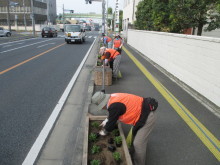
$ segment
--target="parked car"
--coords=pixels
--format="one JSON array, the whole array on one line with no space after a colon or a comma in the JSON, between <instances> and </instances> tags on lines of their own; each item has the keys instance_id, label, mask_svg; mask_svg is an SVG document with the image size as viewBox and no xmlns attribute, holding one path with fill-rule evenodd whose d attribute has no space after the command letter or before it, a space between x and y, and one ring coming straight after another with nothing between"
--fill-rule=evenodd
<instances>
[{"instance_id":1,"label":"parked car","mask_svg":"<svg viewBox=\"0 0 220 165\"><path fill-rule=\"evenodd\" d=\"M42 38L46 36L47 37L57 37L57 30L55 28L49 27L45 27L42 29L41 36L42 34Z\"/></svg>"},{"instance_id":2,"label":"parked car","mask_svg":"<svg viewBox=\"0 0 220 165\"><path fill-rule=\"evenodd\" d=\"M81 42L79 43L85 42L85 35L86 37L85 31L82 26L83 25L77 24L68 24L70 25L65 25L64 29L65 35L65 42L68 44L72 42Z\"/></svg>"},{"instance_id":3,"label":"parked car","mask_svg":"<svg viewBox=\"0 0 220 165\"><path fill-rule=\"evenodd\" d=\"M0 27L0 36L4 36L9 37L11 36L11 32L8 30L6 30L2 27Z\"/></svg>"}]
</instances>

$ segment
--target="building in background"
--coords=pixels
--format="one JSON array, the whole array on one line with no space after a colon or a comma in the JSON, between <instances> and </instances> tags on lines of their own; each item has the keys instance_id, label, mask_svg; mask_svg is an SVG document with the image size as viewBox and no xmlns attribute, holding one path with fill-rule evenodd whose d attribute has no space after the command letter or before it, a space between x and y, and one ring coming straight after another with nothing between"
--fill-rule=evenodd
<instances>
[{"instance_id":1,"label":"building in background","mask_svg":"<svg viewBox=\"0 0 220 165\"><path fill-rule=\"evenodd\" d=\"M125 39L127 36L127 32L128 28L134 28L134 22L136 19L136 17L135 12L137 11L137 7L138 3L142 0L124 0L123 11L123 28L122 26L124 35Z\"/></svg>"},{"instance_id":2,"label":"building in background","mask_svg":"<svg viewBox=\"0 0 220 165\"><path fill-rule=\"evenodd\" d=\"M15 27L19 27L20 30L22 28L20 27L32 26L32 12L31 1L33 1L33 11L36 25L51 24L55 24L56 22L56 0L1 0L0 7L0 26L7 26L8 24L8 16L9 14L10 21L10 25Z\"/></svg>"}]
</instances>

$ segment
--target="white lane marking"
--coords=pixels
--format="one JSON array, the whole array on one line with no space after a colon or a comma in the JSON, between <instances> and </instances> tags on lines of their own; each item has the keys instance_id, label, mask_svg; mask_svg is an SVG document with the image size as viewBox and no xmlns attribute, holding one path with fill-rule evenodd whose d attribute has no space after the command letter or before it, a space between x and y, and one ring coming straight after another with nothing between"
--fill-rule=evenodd
<instances>
[{"instance_id":1,"label":"white lane marking","mask_svg":"<svg viewBox=\"0 0 220 165\"><path fill-rule=\"evenodd\" d=\"M94 36L94 39L98 38L96 37L98 36Z\"/></svg>"},{"instance_id":2,"label":"white lane marking","mask_svg":"<svg viewBox=\"0 0 220 165\"><path fill-rule=\"evenodd\" d=\"M4 48L9 47L14 45L6 45L1 48Z\"/></svg>"},{"instance_id":3,"label":"white lane marking","mask_svg":"<svg viewBox=\"0 0 220 165\"><path fill-rule=\"evenodd\" d=\"M45 44L37 47L38 48L43 47L49 45L54 44L56 43L47 43L49 44Z\"/></svg>"},{"instance_id":4,"label":"white lane marking","mask_svg":"<svg viewBox=\"0 0 220 165\"><path fill-rule=\"evenodd\" d=\"M92 38L92 36L87 37L90 38Z\"/></svg>"},{"instance_id":5,"label":"white lane marking","mask_svg":"<svg viewBox=\"0 0 220 165\"><path fill-rule=\"evenodd\" d=\"M1 44L0 45L13 44L11 43L22 42L25 40L26 42L27 40L40 39L38 38L29 38L31 39L26 39L17 41L13 41Z\"/></svg>"},{"instance_id":6,"label":"white lane marking","mask_svg":"<svg viewBox=\"0 0 220 165\"><path fill-rule=\"evenodd\" d=\"M36 159L42 148L50 132L54 125L57 118L60 113L67 98L82 68L93 46L96 40L95 39L93 43L90 47L87 53L81 63L77 70L73 76L65 90L57 104L52 113L48 119L46 123L40 133L30 150L22 164L23 165L32 165L35 163Z\"/></svg>"},{"instance_id":7,"label":"white lane marking","mask_svg":"<svg viewBox=\"0 0 220 165\"><path fill-rule=\"evenodd\" d=\"M3 48L10 47L14 45L6 45L1 48ZM14 44L17 45L24 44L24 42L20 43Z\"/></svg>"},{"instance_id":8,"label":"white lane marking","mask_svg":"<svg viewBox=\"0 0 220 165\"><path fill-rule=\"evenodd\" d=\"M17 43L17 45L22 44L24 44L24 42L20 43Z\"/></svg>"},{"instance_id":9,"label":"white lane marking","mask_svg":"<svg viewBox=\"0 0 220 165\"><path fill-rule=\"evenodd\" d=\"M46 40L38 42L31 44L19 47L12 49L11 49L4 51L0 52L1 54L4 53L8 52L19 49L30 46L41 43L46 42L50 40L52 39L50 39L48 40Z\"/></svg>"}]
</instances>

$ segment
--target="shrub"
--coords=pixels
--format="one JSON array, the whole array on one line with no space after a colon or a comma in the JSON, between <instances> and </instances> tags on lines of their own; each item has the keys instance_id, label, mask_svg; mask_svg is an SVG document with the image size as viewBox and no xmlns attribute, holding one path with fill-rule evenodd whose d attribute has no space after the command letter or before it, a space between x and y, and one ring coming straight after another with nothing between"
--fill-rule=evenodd
<instances>
[{"instance_id":1,"label":"shrub","mask_svg":"<svg viewBox=\"0 0 220 165\"><path fill-rule=\"evenodd\" d=\"M95 160L95 159L91 161L90 160L90 165L100 165L101 164L100 160Z\"/></svg>"},{"instance_id":2,"label":"shrub","mask_svg":"<svg viewBox=\"0 0 220 165\"><path fill-rule=\"evenodd\" d=\"M94 145L93 145L91 149L91 153L94 154L101 152L100 151L100 146Z\"/></svg>"}]
</instances>

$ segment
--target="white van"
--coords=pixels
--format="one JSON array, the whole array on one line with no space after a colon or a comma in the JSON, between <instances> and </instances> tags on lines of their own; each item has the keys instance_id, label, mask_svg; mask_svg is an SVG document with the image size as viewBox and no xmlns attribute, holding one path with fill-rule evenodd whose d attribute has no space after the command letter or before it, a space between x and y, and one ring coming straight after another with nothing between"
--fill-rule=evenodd
<instances>
[{"instance_id":1,"label":"white van","mask_svg":"<svg viewBox=\"0 0 220 165\"><path fill-rule=\"evenodd\" d=\"M69 25L65 25L64 29L65 37L65 42L68 44L72 42L81 42L79 43L85 42L85 37L86 35L85 31L80 24L67 24Z\"/></svg>"}]
</instances>

